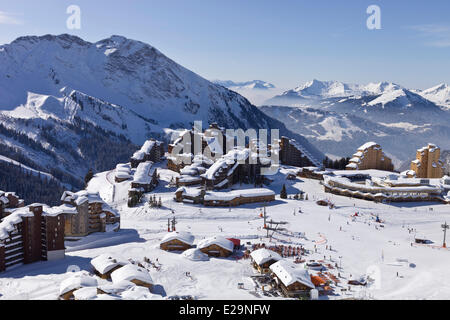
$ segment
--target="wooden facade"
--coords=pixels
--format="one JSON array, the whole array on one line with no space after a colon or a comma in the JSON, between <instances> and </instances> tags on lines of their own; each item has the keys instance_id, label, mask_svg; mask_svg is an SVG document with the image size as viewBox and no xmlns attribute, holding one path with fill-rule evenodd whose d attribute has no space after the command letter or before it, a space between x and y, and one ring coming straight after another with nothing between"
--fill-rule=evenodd
<instances>
[{"instance_id":1,"label":"wooden facade","mask_svg":"<svg viewBox=\"0 0 450 320\"><path fill-rule=\"evenodd\" d=\"M192 248L192 245L189 244L179 240L180 239L173 239L171 240L160 244L160 248L165 251L184 251Z\"/></svg>"},{"instance_id":2,"label":"wooden facade","mask_svg":"<svg viewBox=\"0 0 450 320\"><path fill-rule=\"evenodd\" d=\"M215 244L211 244L210 246L200 249L200 251L209 256L214 257L227 257L231 256L233 252L225 249Z\"/></svg>"},{"instance_id":3,"label":"wooden facade","mask_svg":"<svg viewBox=\"0 0 450 320\"><path fill-rule=\"evenodd\" d=\"M42 205L31 205L28 210L32 213L32 216L23 217L21 222L15 225L15 230L11 232L8 238L1 240L0 247L0 271L4 271L11 266L19 264L27 264L40 261L52 260L64 257L64 216L60 214L56 216L51 216L44 214Z\"/></svg>"}]
</instances>

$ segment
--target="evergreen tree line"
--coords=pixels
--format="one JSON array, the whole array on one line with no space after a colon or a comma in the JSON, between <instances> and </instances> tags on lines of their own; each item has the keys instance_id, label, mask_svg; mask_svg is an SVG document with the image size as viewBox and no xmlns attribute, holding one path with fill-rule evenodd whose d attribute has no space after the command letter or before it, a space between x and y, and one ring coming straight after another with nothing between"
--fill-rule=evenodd
<instances>
[{"instance_id":1,"label":"evergreen tree line","mask_svg":"<svg viewBox=\"0 0 450 320\"><path fill-rule=\"evenodd\" d=\"M7 192L15 192L20 198L24 199L26 204L39 203L47 204L52 206L59 205L61 196L65 189L59 184L57 180L49 178L40 174L33 173L29 170L23 168L6 162L0 162L0 190Z\"/></svg>"},{"instance_id":2,"label":"evergreen tree line","mask_svg":"<svg viewBox=\"0 0 450 320\"><path fill-rule=\"evenodd\" d=\"M343 158L336 160L332 160L327 157L325 157L324 161L323 159L323 164L325 168L340 170L345 170L350 161L350 158Z\"/></svg>"}]
</instances>

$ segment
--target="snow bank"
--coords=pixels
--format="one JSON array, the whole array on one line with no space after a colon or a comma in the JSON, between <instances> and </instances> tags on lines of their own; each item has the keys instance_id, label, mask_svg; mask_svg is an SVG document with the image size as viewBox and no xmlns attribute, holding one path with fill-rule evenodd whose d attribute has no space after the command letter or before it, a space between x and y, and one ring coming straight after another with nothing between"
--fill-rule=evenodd
<instances>
[{"instance_id":1,"label":"snow bank","mask_svg":"<svg viewBox=\"0 0 450 320\"><path fill-rule=\"evenodd\" d=\"M61 282L60 287L60 295L62 295L71 291L75 289L79 289L85 287L97 287L98 284L96 279L92 277L86 272L78 272Z\"/></svg>"},{"instance_id":2,"label":"snow bank","mask_svg":"<svg viewBox=\"0 0 450 320\"><path fill-rule=\"evenodd\" d=\"M193 261L209 261L209 257L198 249L192 248L194 249L189 249L185 251L181 254L181 257Z\"/></svg>"}]
</instances>

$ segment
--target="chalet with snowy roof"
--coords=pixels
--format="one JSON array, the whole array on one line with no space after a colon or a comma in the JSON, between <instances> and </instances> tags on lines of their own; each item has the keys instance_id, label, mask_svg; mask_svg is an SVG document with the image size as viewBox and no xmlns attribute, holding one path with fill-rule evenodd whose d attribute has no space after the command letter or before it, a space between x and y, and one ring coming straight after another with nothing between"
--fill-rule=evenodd
<instances>
[{"instance_id":1,"label":"chalet with snowy roof","mask_svg":"<svg viewBox=\"0 0 450 320\"><path fill-rule=\"evenodd\" d=\"M283 294L287 297L298 297L308 295L311 290L316 288L312 282L309 272L305 269L291 262L285 260L281 260L269 266L272 272L278 287L280 288Z\"/></svg>"},{"instance_id":2,"label":"chalet with snowy roof","mask_svg":"<svg viewBox=\"0 0 450 320\"><path fill-rule=\"evenodd\" d=\"M4 192L0 190L0 219L8 215L13 211L18 208L24 207L24 200L20 199L14 192Z\"/></svg>"},{"instance_id":3,"label":"chalet with snowy roof","mask_svg":"<svg viewBox=\"0 0 450 320\"><path fill-rule=\"evenodd\" d=\"M61 300L75 300L74 292L82 288L95 288L96 292L98 283L96 279L88 274L87 272L83 271L82 272L78 272L72 275L60 283L60 289L60 296L59 296Z\"/></svg>"},{"instance_id":4,"label":"chalet with snowy roof","mask_svg":"<svg viewBox=\"0 0 450 320\"><path fill-rule=\"evenodd\" d=\"M231 241L221 236L214 236L216 237L207 238L202 240L197 244L197 248L202 252L207 255L213 257L227 257L233 254L234 248L234 243Z\"/></svg>"},{"instance_id":5,"label":"chalet with snowy roof","mask_svg":"<svg viewBox=\"0 0 450 320\"><path fill-rule=\"evenodd\" d=\"M253 266L256 269L262 274L266 274L270 272L270 266L279 261L283 259L282 258L279 254L274 251L263 248L262 248L252 252L250 255L252 260Z\"/></svg>"},{"instance_id":6,"label":"chalet with snowy roof","mask_svg":"<svg viewBox=\"0 0 450 320\"><path fill-rule=\"evenodd\" d=\"M206 193L206 191L201 188L197 188L179 187L175 193L175 201L181 203L181 202L193 204L199 204L203 203L204 197Z\"/></svg>"},{"instance_id":7,"label":"chalet with snowy roof","mask_svg":"<svg viewBox=\"0 0 450 320\"><path fill-rule=\"evenodd\" d=\"M418 149L416 154L416 158L411 164L411 170L415 172L415 176L418 178L442 178L444 173L443 164L440 160L440 148L435 145L430 143L428 146Z\"/></svg>"},{"instance_id":8,"label":"chalet with snowy roof","mask_svg":"<svg viewBox=\"0 0 450 320\"><path fill-rule=\"evenodd\" d=\"M303 167L314 166L321 167L322 163L313 157L310 152L294 139L290 139L286 137L281 137L279 144L279 149L280 161L282 164L287 165L298 167Z\"/></svg>"},{"instance_id":9,"label":"chalet with snowy roof","mask_svg":"<svg viewBox=\"0 0 450 320\"><path fill-rule=\"evenodd\" d=\"M216 123L212 123L204 132L199 132L193 129L182 131L177 139L173 143L169 145L168 150L169 155L168 160L168 168L173 171L178 172L185 167L191 164L196 155L205 155L210 158L216 158L226 154L228 144L234 143L234 137L227 137L224 128L219 127Z\"/></svg>"},{"instance_id":10,"label":"chalet with snowy roof","mask_svg":"<svg viewBox=\"0 0 450 320\"><path fill-rule=\"evenodd\" d=\"M91 264L94 269L94 273L98 276L103 279L111 279L111 273L123 266L127 265L129 263L120 259L110 254L106 253L99 256L91 260Z\"/></svg>"},{"instance_id":11,"label":"chalet with snowy roof","mask_svg":"<svg viewBox=\"0 0 450 320\"><path fill-rule=\"evenodd\" d=\"M164 156L164 144L160 141L153 139L149 139L151 140L146 141L139 151L135 152L130 161L132 168L137 168L140 163L150 161L154 163L160 162L162 157Z\"/></svg>"},{"instance_id":12,"label":"chalet with snowy roof","mask_svg":"<svg viewBox=\"0 0 450 320\"><path fill-rule=\"evenodd\" d=\"M123 282L131 282L138 286L145 287L151 289L153 285L153 281L148 271L145 269L132 264L128 264L116 270L111 274L111 278L114 284L117 284Z\"/></svg>"},{"instance_id":13,"label":"chalet with snowy roof","mask_svg":"<svg viewBox=\"0 0 450 320\"><path fill-rule=\"evenodd\" d=\"M375 142L368 142L360 147L350 160L350 163L346 167L347 170L361 170L374 169L386 171L393 171L394 168L391 159L384 154L380 145Z\"/></svg>"},{"instance_id":14,"label":"chalet with snowy roof","mask_svg":"<svg viewBox=\"0 0 450 320\"><path fill-rule=\"evenodd\" d=\"M116 166L115 173L115 182L118 183L132 179L133 177L131 173L131 165L129 164L119 164Z\"/></svg>"},{"instance_id":15,"label":"chalet with snowy roof","mask_svg":"<svg viewBox=\"0 0 450 320\"><path fill-rule=\"evenodd\" d=\"M176 232L171 232L164 236L160 243L160 249L167 251L184 251L189 249L193 247L193 245L195 238L191 233L187 232L175 231Z\"/></svg>"},{"instance_id":16,"label":"chalet with snowy roof","mask_svg":"<svg viewBox=\"0 0 450 320\"><path fill-rule=\"evenodd\" d=\"M131 188L141 190L145 193L151 192L158 184L157 173L157 169L153 166L154 162L148 161L147 162L143 162L139 164L134 175L133 180L131 184Z\"/></svg>"},{"instance_id":17,"label":"chalet with snowy roof","mask_svg":"<svg viewBox=\"0 0 450 320\"><path fill-rule=\"evenodd\" d=\"M255 189L236 190L225 192L216 192L210 191L206 192L203 202L204 205L210 207L234 207L246 204L253 203L266 203L270 202L275 201L275 192L271 190L263 188L253 188Z\"/></svg>"},{"instance_id":18,"label":"chalet with snowy roof","mask_svg":"<svg viewBox=\"0 0 450 320\"><path fill-rule=\"evenodd\" d=\"M191 165L186 166L180 170L180 177L176 177L176 183L177 187L199 185L202 183L202 179L201 175L205 173L211 166L214 162L210 159L202 155L195 155Z\"/></svg>"},{"instance_id":19,"label":"chalet with snowy roof","mask_svg":"<svg viewBox=\"0 0 450 320\"><path fill-rule=\"evenodd\" d=\"M39 261L51 261L65 258L64 233L65 215L76 214L73 210L65 206L54 207L50 207L40 204L34 204L29 206L16 209L12 212L0 222L0 271L4 271L13 266L21 264L27 264Z\"/></svg>"},{"instance_id":20,"label":"chalet with snowy roof","mask_svg":"<svg viewBox=\"0 0 450 320\"><path fill-rule=\"evenodd\" d=\"M68 191L64 192L61 199L62 203L66 205L76 212L75 214L66 215L65 224L65 233L66 237L83 237L96 232L105 232L111 230L117 231L120 227L120 214L101 199L99 194L90 192L84 190L76 193Z\"/></svg>"}]
</instances>

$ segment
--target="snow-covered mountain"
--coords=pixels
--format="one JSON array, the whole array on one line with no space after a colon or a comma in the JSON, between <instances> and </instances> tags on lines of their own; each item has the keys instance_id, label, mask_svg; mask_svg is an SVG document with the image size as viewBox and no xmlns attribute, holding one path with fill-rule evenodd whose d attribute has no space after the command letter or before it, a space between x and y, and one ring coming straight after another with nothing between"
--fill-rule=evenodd
<instances>
[{"instance_id":1,"label":"snow-covered mountain","mask_svg":"<svg viewBox=\"0 0 450 320\"><path fill-rule=\"evenodd\" d=\"M423 93L407 89L395 84L387 82L364 85L350 85L335 81L320 81L314 80L302 86L287 92L268 101L271 106L265 106L261 108L267 114L283 122L292 130L305 136L318 147L321 151L330 156L351 156L359 145L367 141L376 141L382 145L387 154L393 158L397 167L414 156L415 150L431 141L446 149L450 149L450 112L446 109L427 99ZM430 92L443 92L444 88Z\"/></svg>"},{"instance_id":2,"label":"snow-covered mountain","mask_svg":"<svg viewBox=\"0 0 450 320\"><path fill-rule=\"evenodd\" d=\"M450 108L450 86L446 84L441 84L423 91L418 90L417 94L419 94L425 98L439 105L443 106L447 108Z\"/></svg>"},{"instance_id":3,"label":"snow-covered mountain","mask_svg":"<svg viewBox=\"0 0 450 320\"><path fill-rule=\"evenodd\" d=\"M400 89L401 87L393 83L384 82L378 83L370 83L367 85L349 84L337 81L326 81L312 80L303 85L287 91L282 94L271 99L267 104L276 104L282 101L289 101L290 103L301 102L305 100L318 100L328 98L339 98L357 96L366 96L373 95Z\"/></svg>"},{"instance_id":4,"label":"snow-covered mountain","mask_svg":"<svg viewBox=\"0 0 450 320\"><path fill-rule=\"evenodd\" d=\"M203 121L205 127L213 121L226 128L279 128L282 135L291 135L306 146L318 159L322 154L303 138L287 130L282 123L267 116L239 94L221 86L214 84L176 63L148 44L118 36L114 36L92 44L75 36L63 34L58 36L50 35L21 37L9 44L0 46L0 137L2 146L8 149L8 157L28 158L27 165L33 163L33 168L50 173L58 179L74 184L81 179L90 167L102 171L112 168L117 162L126 160L141 143L150 137L163 138L167 129L190 128L194 121Z\"/></svg>"},{"instance_id":5,"label":"snow-covered mountain","mask_svg":"<svg viewBox=\"0 0 450 320\"><path fill-rule=\"evenodd\" d=\"M260 80L255 80L243 82L236 82L229 80L213 80L212 82L216 84L220 85L233 90L246 89L252 89L265 90L277 88L272 84L268 82Z\"/></svg>"}]
</instances>

